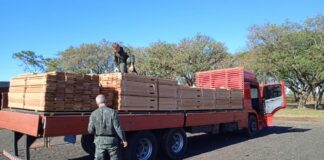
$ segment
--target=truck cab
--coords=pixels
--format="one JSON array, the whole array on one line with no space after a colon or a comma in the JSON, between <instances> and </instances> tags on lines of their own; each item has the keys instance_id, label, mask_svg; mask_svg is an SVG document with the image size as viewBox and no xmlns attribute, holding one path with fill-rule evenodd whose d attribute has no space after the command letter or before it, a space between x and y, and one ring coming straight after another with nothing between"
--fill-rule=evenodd
<instances>
[{"instance_id":1,"label":"truck cab","mask_svg":"<svg viewBox=\"0 0 324 160\"><path fill-rule=\"evenodd\" d=\"M206 88L215 88L242 89L243 95L243 105L245 111L251 114L255 114L257 118L259 130L264 126L272 126L272 120L273 116L278 110L286 107L286 98L284 84L283 82L274 83L266 84L259 84L255 74L251 72L247 71L242 67L235 67L237 68L232 68L216 70L200 72L196 72L196 83L197 87Z\"/></svg>"}]
</instances>

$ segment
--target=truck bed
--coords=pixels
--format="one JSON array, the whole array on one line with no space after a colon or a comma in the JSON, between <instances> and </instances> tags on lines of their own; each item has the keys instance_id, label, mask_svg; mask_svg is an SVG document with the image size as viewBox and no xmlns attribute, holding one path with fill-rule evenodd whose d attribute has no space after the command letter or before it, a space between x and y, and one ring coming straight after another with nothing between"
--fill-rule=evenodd
<instances>
[{"instance_id":1,"label":"truck bed","mask_svg":"<svg viewBox=\"0 0 324 160\"><path fill-rule=\"evenodd\" d=\"M36 137L50 137L70 135L88 134L87 129L90 112L37 112L21 110L5 109L0 111L0 128L5 128L5 129L18 132ZM239 127L243 127L247 124L246 120L248 115L245 110L216 110L212 111L192 111L170 112L119 112L119 119L122 126L125 131L133 131L146 130L170 128L175 128L207 125L234 122L238 122Z\"/></svg>"}]
</instances>

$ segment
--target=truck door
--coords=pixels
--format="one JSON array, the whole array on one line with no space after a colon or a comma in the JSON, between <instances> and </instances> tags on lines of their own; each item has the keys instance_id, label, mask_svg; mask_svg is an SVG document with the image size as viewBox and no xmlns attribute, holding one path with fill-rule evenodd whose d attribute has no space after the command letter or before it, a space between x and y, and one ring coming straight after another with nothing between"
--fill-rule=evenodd
<instances>
[{"instance_id":1,"label":"truck door","mask_svg":"<svg viewBox=\"0 0 324 160\"><path fill-rule=\"evenodd\" d=\"M280 109L285 108L286 106L286 98L284 86L284 85L283 81L282 83L263 84L261 84L261 95L263 102L263 113L267 115L274 115L274 113Z\"/></svg>"}]
</instances>

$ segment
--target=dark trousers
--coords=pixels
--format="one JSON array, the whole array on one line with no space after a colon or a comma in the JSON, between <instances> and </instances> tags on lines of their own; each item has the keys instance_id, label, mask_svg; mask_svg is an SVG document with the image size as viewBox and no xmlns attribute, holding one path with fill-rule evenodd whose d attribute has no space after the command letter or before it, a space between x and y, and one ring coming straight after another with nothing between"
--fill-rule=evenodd
<instances>
[{"instance_id":1,"label":"dark trousers","mask_svg":"<svg viewBox=\"0 0 324 160\"><path fill-rule=\"evenodd\" d=\"M119 69L121 73L128 73L128 71L126 63L120 63L119 65Z\"/></svg>"}]
</instances>

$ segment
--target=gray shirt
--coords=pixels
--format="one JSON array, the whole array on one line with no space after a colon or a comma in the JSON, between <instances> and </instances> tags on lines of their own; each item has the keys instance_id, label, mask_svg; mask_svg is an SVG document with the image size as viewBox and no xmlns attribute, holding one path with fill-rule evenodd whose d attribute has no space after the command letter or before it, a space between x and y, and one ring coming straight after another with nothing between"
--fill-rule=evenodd
<instances>
[{"instance_id":1,"label":"gray shirt","mask_svg":"<svg viewBox=\"0 0 324 160\"><path fill-rule=\"evenodd\" d=\"M113 109L109 108L104 105L99 107L99 108L92 112L89 120L88 131L91 134L95 134L95 143L98 144L114 144L118 142L117 137L118 136L121 140L126 141L125 135L124 132L121 127L118 118L118 112Z\"/></svg>"}]
</instances>

